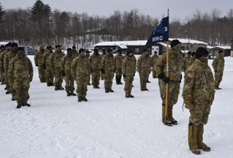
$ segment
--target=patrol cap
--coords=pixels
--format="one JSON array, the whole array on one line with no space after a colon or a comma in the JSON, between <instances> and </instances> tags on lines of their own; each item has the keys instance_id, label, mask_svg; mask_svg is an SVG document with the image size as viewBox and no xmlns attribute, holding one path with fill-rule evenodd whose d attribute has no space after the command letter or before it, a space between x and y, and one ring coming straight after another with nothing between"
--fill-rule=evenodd
<instances>
[{"instance_id":1,"label":"patrol cap","mask_svg":"<svg viewBox=\"0 0 233 158\"><path fill-rule=\"evenodd\" d=\"M97 53L98 53L98 49L94 49L94 52Z\"/></svg>"},{"instance_id":2,"label":"patrol cap","mask_svg":"<svg viewBox=\"0 0 233 158\"><path fill-rule=\"evenodd\" d=\"M171 45L170 43L171 48L172 48L178 44L180 44L182 43L178 40L175 40L171 41Z\"/></svg>"},{"instance_id":3,"label":"patrol cap","mask_svg":"<svg viewBox=\"0 0 233 158\"><path fill-rule=\"evenodd\" d=\"M19 51L24 51L24 48L22 47L18 47L17 49L17 53Z\"/></svg>"},{"instance_id":4,"label":"patrol cap","mask_svg":"<svg viewBox=\"0 0 233 158\"><path fill-rule=\"evenodd\" d=\"M192 54L189 50L188 54Z\"/></svg>"},{"instance_id":5,"label":"patrol cap","mask_svg":"<svg viewBox=\"0 0 233 158\"><path fill-rule=\"evenodd\" d=\"M107 52L112 52L112 49L108 49Z\"/></svg>"},{"instance_id":6,"label":"patrol cap","mask_svg":"<svg viewBox=\"0 0 233 158\"><path fill-rule=\"evenodd\" d=\"M223 50L219 50L219 54L223 52Z\"/></svg>"},{"instance_id":7,"label":"patrol cap","mask_svg":"<svg viewBox=\"0 0 233 158\"><path fill-rule=\"evenodd\" d=\"M60 45L56 45L56 48L61 47Z\"/></svg>"},{"instance_id":8,"label":"patrol cap","mask_svg":"<svg viewBox=\"0 0 233 158\"><path fill-rule=\"evenodd\" d=\"M16 43L11 43L11 47L16 47L14 46L18 47L18 44Z\"/></svg>"},{"instance_id":9,"label":"patrol cap","mask_svg":"<svg viewBox=\"0 0 233 158\"><path fill-rule=\"evenodd\" d=\"M208 50L202 47L199 47L196 52L196 58L199 58L203 56L207 57L209 53L210 52L206 51Z\"/></svg>"},{"instance_id":10,"label":"patrol cap","mask_svg":"<svg viewBox=\"0 0 233 158\"><path fill-rule=\"evenodd\" d=\"M82 47L80 50L79 48L79 53L84 52L82 51L86 52L85 51Z\"/></svg>"},{"instance_id":11,"label":"patrol cap","mask_svg":"<svg viewBox=\"0 0 233 158\"><path fill-rule=\"evenodd\" d=\"M120 47L117 51L120 52L122 51Z\"/></svg>"},{"instance_id":12,"label":"patrol cap","mask_svg":"<svg viewBox=\"0 0 233 158\"><path fill-rule=\"evenodd\" d=\"M107 50L103 49L101 50L104 52Z\"/></svg>"},{"instance_id":13,"label":"patrol cap","mask_svg":"<svg viewBox=\"0 0 233 158\"><path fill-rule=\"evenodd\" d=\"M149 50L145 49L144 48L143 53Z\"/></svg>"},{"instance_id":14,"label":"patrol cap","mask_svg":"<svg viewBox=\"0 0 233 158\"><path fill-rule=\"evenodd\" d=\"M2 44L0 48L4 48L6 46L3 45Z\"/></svg>"},{"instance_id":15,"label":"patrol cap","mask_svg":"<svg viewBox=\"0 0 233 158\"><path fill-rule=\"evenodd\" d=\"M47 46L47 49L53 48L51 46Z\"/></svg>"},{"instance_id":16,"label":"patrol cap","mask_svg":"<svg viewBox=\"0 0 233 158\"><path fill-rule=\"evenodd\" d=\"M77 47L76 46L72 46L73 49Z\"/></svg>"},{"instance_id":17,"label":"patrol cap","mask_svg":"<svg viewBox=\"0 0 233 158\"><path fill-rule=\"evenodd\" d=\"M87 49L86 53L90 53L89 49L88 51Z\"/></svg>"},{"instance_id":18,"label":"patrol cap","mask_svg":"<svg viewBox=\"0 0 233 158\"><path fill-rule=\"evenodd\" d=\"M131 52L132 54L132 50L128 50L127 53L128 56Z\"/></svg>"},{"instance_id":19,"label":"patrol cap","mask_svg":"<svg viewBox=\"0 0 233 158\"><path fill-rule=\"evenodd\" d=\"M68 52L72 51L72 49L70 48L68 48L67 51Z\"/></svg>"},{"instance_id":20,"label":"patrol cap","mask_svg":"<svg viewBox=\"0 0 233 158\"><path fill-rule=\"evenodd\" d=\"M13 44L10 42L8 43L4 46L9 47Z\"/></svg>"}]
</instances>

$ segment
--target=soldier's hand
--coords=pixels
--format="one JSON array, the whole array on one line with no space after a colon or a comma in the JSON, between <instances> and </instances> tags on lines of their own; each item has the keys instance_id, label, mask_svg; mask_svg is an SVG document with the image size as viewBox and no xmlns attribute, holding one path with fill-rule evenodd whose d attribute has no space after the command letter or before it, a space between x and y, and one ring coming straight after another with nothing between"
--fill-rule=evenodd
<instances>
[{"instance_id":1,"label":"soldier's hand","mask_svg":"<svg viewBox=\"0 0 233 158\"><path fill-rule=\"evenodd\" d=\"M38 64L35 65L38 67Z\"/></svg>"},{"instance_id":2,"label":"soldier's hand","mask_svg":"<svg viewBox=\"0 0 233 158\"><path fill-rule=\"evenodd\" d=\"M215 73L217 73L217 70L214 70Z\"/></svg>"},{"instance_id":3,"label":"soldier's hand","mask_svg":"<svg viewBox=\"0 0 233 158\"><path fill-rule=\"evenodd\" d=\"M90 68L90 73L92 73L92 68Z\"/></svg>"},{"instance_id":4,"label":"soldier's hand","mask_svg":"<svg viewBox=\"0 0 233 158\"><path fill-rule=\"evenodd\" d=\"M182 74L180 77L180 79L179 83L181 83L182 78Z\"/></svg>"},{"instance_id":5,"label":"soldier's hand","mask_svg":"<svg viewBox=\"0 0 233 158\"><path fill-rule=\"evenodd\" d=\"M124 78L126 78L126 75L123 75Z\"/></svg>"},{"instance_id":6,"label":"soldier's hand","mask_svg":"<svg viewBox=\"0 0 233 158\"><path fill-rule=\"evenodd\" d=\"M100 70L104 75L105 73L104 69L100 69Z\"/></svg>"},{"instance_id":7,"label":"soldier's hand","mask_svg":"<svg viewBox=\"0 0 233 158\"><path fill-rule=\"evenodd\" d=\"M64 76L65 76L65 74L64 70L61 70L61 75Z\"/></svg>"},{"instance_id":8,"label":"soldier's hand","mask_svg":"<svg viewBox=\"0 0 233 158\"><path fill-rule=\"evenodd\" d=\"M2 68L2 73L4 73L4 68Z\"/></svg>"},{"instance_id":9,"label":"soldier's hand","mask_svg":"<svg viewBox=\"0 0 233 158\"><path fill-rule=\"evenodd\" d=\"M165 83L169 83L169 77L168 79L165 75L162 79Z\"/></svg>"},{"instance_id":10,"label":"soldier's hand","mask_svg":"<svg viewBox=\"0 0 233 158\"><path fill-rule=\"evenodd\" d=\"M194 109L194 105L191 103L187 103L186 105L185 103L185 108L189 109L190 110Z\"/></svg>"},{"instance_id":11,"label":"soldier's hand","mask_svg":"<svg viewBox=\"0 0 233 158\"><path fill-rule=\"evenodd\" d=\"M44 69L46 69L46 65L44 64L42 65Z\"/></svg>"}]
</instances>

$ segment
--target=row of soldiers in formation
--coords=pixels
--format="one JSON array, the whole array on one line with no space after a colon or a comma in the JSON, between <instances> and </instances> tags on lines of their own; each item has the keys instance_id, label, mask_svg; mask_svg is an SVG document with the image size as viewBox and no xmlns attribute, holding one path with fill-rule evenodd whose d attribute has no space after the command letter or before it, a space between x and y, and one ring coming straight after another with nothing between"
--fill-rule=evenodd
<instances>
[{"instance_id":1,"label":"row of soldiers in formation","mask_svg":"<svg viewBox=\"0 0 233 158\"><path fill-rule=\"evenodd\" d=\"M104 77L104 85L106 93L113 92L112 87L112 82L115 71L117 83L120 84L122 74L125 82L125 88L126 98L130 98L134 97L131 93L133 80L136 72L136 66L140 79L140 86L142 91L147 91L146 83L151 70L151 66L153 66L153 77L159 77L159 85L162 102L162 122L167 126L177 125L178 123L173 117L173 106L177 103L182 75L182 69L185 70L183 93L182 95L186 108L190 110L190 115L188 129L188 141L190 150L195 154L200 154L200 148L204 151L210 151L210 148L203 141L204 126L208 121L208 117L210 112L210 108L214 100L215 90L222 89L218 87L222 78L224 67L224 52L219 50L219 55L214 59L212 64L215 72L215 82L211 70L208 64L208 52L204 47L199 47L193 57L188 56L184 58L180 50L180 40L174 40L170 43L171 47L168 52L169 56L169 63L166 64L167 53L162 53L159 58L155 54L151 59L148 49L144 49L142 54L139 58L137 62L132 51L130 49L123 58L120 49L115 57L114 57L110 48L105 55L103 50L103 56L99 55L98 50L95 48L93 56L87 57L84 49L80 49L78 54L75 48L68 48L66 56L61 50L61 48L58 44L54 53L49 45L45 53L42 45L40 51L35 54L35 63L38 67L39 71L39 75L41 82L47 82L48 86L53 85L53 76L55 76L55 90L62 90L62 81L65 76L67 95L76 95L72 92L74 91L73 83L75 78L77 85L77 91L78 101L86 101L87 84L91 73L92 77L92 83L94 88L99 88L100 70ZM5 78L1 80L6 83L7 92L12 94L12 99L16 99L18 103L17 108L24 106L31 106L26 102L29 98L28 92L29 84L32 80L33 76L33 71L31 62L24 53L23 47L18 48L16 43L6 45L7 50L2 52L0 57L1 61L0 67ZM166 75L167 69L169 73L169 77ZM166 88L167 83L168 87Z\"/></svg>"}]
</instances>

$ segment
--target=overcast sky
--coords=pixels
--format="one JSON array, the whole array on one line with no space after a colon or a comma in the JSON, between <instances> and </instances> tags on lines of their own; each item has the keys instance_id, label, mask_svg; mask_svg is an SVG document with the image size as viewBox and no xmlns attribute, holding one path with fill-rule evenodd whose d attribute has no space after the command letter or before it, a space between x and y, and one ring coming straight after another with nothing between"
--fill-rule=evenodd
<instances>
[{"instance_id":1,"label":"overcast sky","mask_svg":"<svg viewBox=\"0 0 233 158\"><path fill-rule=\"evenodd\" d=\"M229 9L233 8L233 0L42 0L43 4L48 4L53 9L51 10L58 9L61 11L67 11L81 13L85 12L89 15L96 15L108 17L113 14L114 10L118 10L122 12L126 11L130 11L132 9L138 9L141 14L153 16L151 17L161 19L165 14L166 16L168 7L170 11L169 17L170 15L170 20L179 19L182 21L186 18L184 17L191 16L198 9L203 13L207 12L210 13L213 9L217 9L221 11L221 17L228 14ZM20 8L24 9L28 7L32 7L37 0L1 0L1 3L4 9Z\"/></svg>"}]
</instances>

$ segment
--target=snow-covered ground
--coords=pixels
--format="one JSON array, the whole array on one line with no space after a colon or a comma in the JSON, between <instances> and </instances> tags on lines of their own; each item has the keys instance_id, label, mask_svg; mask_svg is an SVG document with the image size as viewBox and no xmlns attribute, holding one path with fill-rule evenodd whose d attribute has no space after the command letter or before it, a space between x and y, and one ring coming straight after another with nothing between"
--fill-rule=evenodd
<instances>
[{"instance_id":1,"label":"snow-covered ground","mask_svg":"<svg viewBox=\"0 0 233 158\"><path fill-rule=\"evenodd\" d=\"M47 87L45 83L40 83L38 77L38 71L34 64L34 77L31 85L29 102L32 107L23 107L20 109L16 109L16 102L11 101L11 95L5 95L4 85L0 85L0 119L1 123L0 130L0 158L158 158L162 157L171 158L191 158L197 156L190 152L187 142L187 135L189 112L187 109L182 110L183 101L181 96L183 84L182 80L178 103L174 107L174 116L180 123L176 126L169 127L163 125L161 121L161 101L159 92L158 81L150 76L151 83L147 84L149 91L145 92L140 91L139 80L138 74L135 75L134 86L132 93L136 98L125 99L124 85L116 85L114 77L113 87L114 93L105 93L104 88L104 81L100 81L100 89L94 89L89 85L87 96L88 102L83 102L79 103L76 96L67 97L65 91L54 91L54 87ZM232 119L233 109L233 86L232 82L233 74L233 58L227 57L225 60L225 69L223 79L220 86L223 89L216 92L215 99L211 111L208 124L205 126L204 141L211 148L211 152L202 152L200 157L207 158L231 158L233 153L233 123ZM211 67L212 60L208 60ZM28 57L33 61L33 56Z\"/></svg>"}]
</instances>

